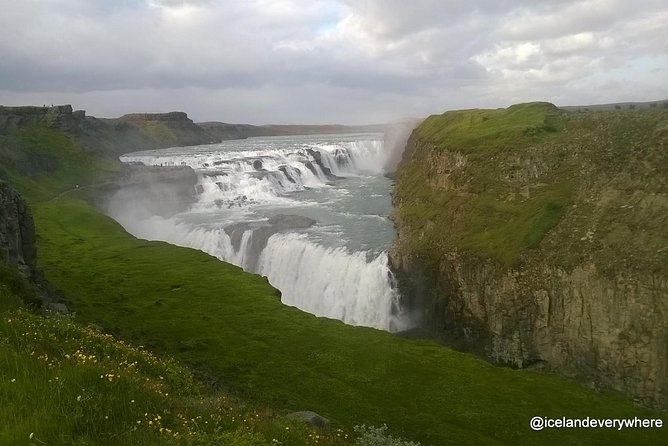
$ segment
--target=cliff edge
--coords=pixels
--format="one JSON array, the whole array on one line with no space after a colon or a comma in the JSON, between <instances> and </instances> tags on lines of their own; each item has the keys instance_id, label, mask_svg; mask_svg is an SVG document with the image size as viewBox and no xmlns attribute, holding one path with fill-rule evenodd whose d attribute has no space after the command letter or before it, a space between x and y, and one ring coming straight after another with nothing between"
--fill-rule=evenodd
<instances>
[{"instance_id":1,"label":"cliff edge","mask_svg":"<svg viewBox=\"0 0 668 446\"><path fill-rule=\"evenodd\" d=\"M595 112L567 112L547 103L530 103L497 110L464 110L429 117L412 133L396 177L394 220L400 236L389 254L407 300L424 327L454 345L511 366L544 368L579 378L597 387L616 389L645 404L668 407L668 112L665 108Z\"/></svg>"}]
</instances>

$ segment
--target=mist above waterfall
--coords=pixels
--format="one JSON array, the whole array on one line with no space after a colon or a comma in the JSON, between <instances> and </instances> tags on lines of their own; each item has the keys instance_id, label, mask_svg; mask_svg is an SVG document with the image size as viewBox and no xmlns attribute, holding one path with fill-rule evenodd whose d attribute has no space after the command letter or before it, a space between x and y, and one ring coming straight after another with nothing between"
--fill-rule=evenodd
<instances>
[{"instance_id":1,"label":"mist above waterfall","mask_svg":"<svg viewBox=\"0 0 668 446\"><path fill-rule=\"evenodd\" d=\"M388 266L386 251L395 236L393 226L388 217L391 207L389 195L391 183L383 174L389 157L381 134L326 135L256 138L211 145L133 153L122 157L123 162L170 168L177 166L190 167L197 173L197 183L194 188L195 200L186 210L175 215L147 215L144 198L138 194L121 190L110 200L109 213L136 236L195 248L264 276L282 292L282 301L317 315L339 319L349 324L369 326L394 331L410 328L410 322L401 305L401 299Z\"/></svg>"},{"instance_id":2,"label":"mist above waterfall","mask_svg":"<svg viewBox=\"0 0 668 446\"><path fill-rule=\"evenodd\" d=\"M384 135L384 147L386 155L383 167L386 172L391 173L395 172L402 158L402 156L408 140L415 127L419 124L419 120L406 120L389 126Z\"/></svg>"}]
</instances>

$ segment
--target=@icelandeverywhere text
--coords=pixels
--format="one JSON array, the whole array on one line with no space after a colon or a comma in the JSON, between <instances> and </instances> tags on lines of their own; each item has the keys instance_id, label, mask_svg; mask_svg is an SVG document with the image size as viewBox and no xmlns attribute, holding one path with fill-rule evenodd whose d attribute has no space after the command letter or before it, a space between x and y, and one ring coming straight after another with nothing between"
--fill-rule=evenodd
<instances>
[{"instance_id":1,"label":"@icelandeverywhere text","mask_svg":"<svg viewBox=\"0 0 668 446\"><path fill-rule=\"evenodd\" d=\"M532 430L539 431L544 429L557 428L608 428L620 430L624 429L643 428L662 428L664 424L663 420L658 418L641 418L637 417L631 418L597 418L593 417L575 418L562 417L558 418L536 416L531 418L529 423Z\"/></svg>"}]
</instances>

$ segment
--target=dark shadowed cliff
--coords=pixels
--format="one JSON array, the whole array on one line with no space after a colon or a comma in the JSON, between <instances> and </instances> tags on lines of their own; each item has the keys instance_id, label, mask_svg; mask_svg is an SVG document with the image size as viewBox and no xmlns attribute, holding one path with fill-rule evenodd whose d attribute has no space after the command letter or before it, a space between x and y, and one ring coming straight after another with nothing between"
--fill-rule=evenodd
<instances>
[{"instance_id":1,"label":"dark shadowed cliff","mask_svg":"<svg viewBox=\"0 0 668 446\"><path fill-rule=\"evenodd\" d=\"M0 181L0 261L16 268L26 277L32 277L36 270L36 259L35 228L31 212L22 197L6 183Z\"/></svg>"}]
</instances>

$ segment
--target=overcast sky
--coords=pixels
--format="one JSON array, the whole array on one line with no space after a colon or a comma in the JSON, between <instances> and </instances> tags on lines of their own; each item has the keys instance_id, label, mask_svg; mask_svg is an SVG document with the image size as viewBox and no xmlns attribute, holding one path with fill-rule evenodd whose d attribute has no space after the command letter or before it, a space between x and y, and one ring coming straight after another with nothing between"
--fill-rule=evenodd
<instances>
[{"instance_id":1,"label":"overcast sky","mask_svg":"<svg viewBox=\"0 0 668 446\"><path fill-rule=\"evenodd\" d=\"M183 110L197 121L212 120L255 123L369 123L439 113L449 109L506 106L521 101L545 100L564 105L668 99L668 1L655 0L263 0L0 0L0 105L68 103L98 117L113 117L130 112Z\"/></svg>"}]
</instances>

